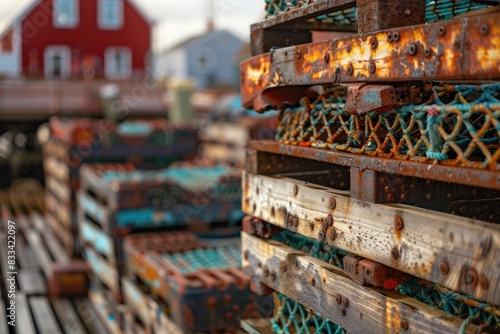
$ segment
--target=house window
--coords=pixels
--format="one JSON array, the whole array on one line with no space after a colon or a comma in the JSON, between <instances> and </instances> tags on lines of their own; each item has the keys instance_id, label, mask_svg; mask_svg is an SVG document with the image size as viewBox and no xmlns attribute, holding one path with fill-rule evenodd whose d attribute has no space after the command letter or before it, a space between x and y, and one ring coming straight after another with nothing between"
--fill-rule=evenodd
<instances>
[{"instance_id":1,"label":"house window","mask_svg":"<svg viewBox=\"0 0 500 334\"><path fill-rule=\"evenodd\" d=\"M118 29L122 27L123 23L123 0L99 0L98 11L98 24L99 28L104 29Z\"/></svg>"},{"instance_id":2,"label":"house window","mask_svg":"<svg viewBox=\"0 0 500 334\"><path fill-rule=\"evenodd\" d=\"M50 46L45 49L44 54L44 73L46 77L51 78L65 78L69 76L71 72L71 51L69 47L63 46Z\"/></svg>"},{"instance_id":3,"label":"house window","mask_svg":"<svg viewBox=\"0 0 500 334\"><path fill-rule=\"evenodd\" d=\"M104 63L106 77L113 79L125 79L131 76L132 72L132 55L130 49L123 47L111 47L106 49L105 54L105 65Z\"/></svg>"},{"instance_id":4,"label":"house window","mask_svg":"<svg viewBox=\"0 0 500 334\"><path fill-rule=\"evenodd\" d=\"M54 27L59 28L72 28L76 27L79 23L79 0L53 0L53 23Z\"/></svg>"}]
</instances>

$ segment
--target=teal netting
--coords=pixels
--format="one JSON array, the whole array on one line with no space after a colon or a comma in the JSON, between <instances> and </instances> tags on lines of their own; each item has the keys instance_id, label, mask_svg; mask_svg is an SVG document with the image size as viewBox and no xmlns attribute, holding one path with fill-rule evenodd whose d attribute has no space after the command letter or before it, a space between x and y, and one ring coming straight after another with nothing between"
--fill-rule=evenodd
<instances>
[{"instance_id":1,"label":"teal netting","mask_svg":"<svg viewBox=\"0 0 500 334\"><path fill-rule=\"evenodd\" d=\"M485 8L489 6L475 3L470 0L426 0L426 21L429 22L448 20L458 15L464 14L471 11ZM322 1L320 0L265 0L266 6L266 14L268 17L282 13L290 9L306 6L311 3ZM330 22L345 25L351 25L356 23L356 8L351 8L349 9L317 17L316 20L323 22Z\"/></svg>"},{"instance_id":2,"label":"teal netting","mask_svg":"<svg viewBox=\"0 0 500 334\"><path fill-rule=\"evenodd\" d=\"M298 334L344 334L348 332L344 329L318 314L313 312L294 300L276 292L274 295L274 302L275 306L274 315L271 321L273 332L281 334L297 333Z\"/></svg>"},{"instance_id":3,"label":"teal netting","mask_svg":"<svg viewBox=\"0 0 500 334\"><path fill-rule=\"evenodd\" d=\"M205 249L198 249L191 251L169 254L162 254L162 257L169 262L182 274L187 274L195 272L202 269L223 269L241 267L241 247L239 243L225 245L217 247Z\"/></svg>"},{"instance_id":4,"label":"teal netting","mask_svg":"<svg viewBox=\"0 0 500 334\"><path fill-rule=\"evenodd\" d=\"M347 88L338 85L327 88L325 93L313 102L304 97L299 107L285 109L281 115L276 138L286 144L310 146L392 158L419 160L455 160L455 164L471 166L478 168L497 168L500 161L500 84L487 84L478 86L462 85L436 85L427 95L428 100L421 105L409 105L392 109L382 113L371 112L364 115L350 115L344 111Z\"/></svg>"},{"instance_id":5,"label":"teal netting","mask_svg":"<svg viewBox=\"0 0 500 334\"><path fill-rule=\"evenodd\" d=\"M322 316L309 310L294 300L283 295L275 293L275 307L273 319L271 319L273 332L283 334L287 333L310 334L337 334L346 333L345 330ZM343 265L342 260L348 253L340 249L294 233L286 230L272 237L272 239L293 248L309 254L314 257L325 261L341 268Z\"/></svg>"},{"instance_id":6,"label":"teal netting","mask_svg":"<svg viewBox=\"0 0 500 334\"><path fill-rule=\"evenodd\" d=\"M500 310L491 306L492 305L482 303L470 297L453 292L433 284L430 284L414 279L406 282L398 286L396 290L408 296L441 310L465 320L461 326L460 334L464 333L467 326L472 323L479 325L480 329L487 331L493 329L500 330Z\"/></svg>"},{"instance_id":7,"label":"teal netting","mask_svg":"<svg viewBox=\"0 0 500 334\"><path fill-rule=\"evenodd\" d=\"M290 247L307 253L314 257L334 265L343 269L343 257L349 253L333 246L321 243L313 239L302 236L286 230L272 237L272 239L282 243Z\"/></svg>"}]
</instances>

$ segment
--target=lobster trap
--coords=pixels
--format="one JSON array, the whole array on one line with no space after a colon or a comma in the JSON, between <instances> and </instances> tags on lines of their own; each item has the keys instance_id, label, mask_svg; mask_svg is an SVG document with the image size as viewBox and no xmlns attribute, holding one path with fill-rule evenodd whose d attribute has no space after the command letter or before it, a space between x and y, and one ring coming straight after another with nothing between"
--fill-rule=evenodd
<instances>
[{"instance_id":1,"label":"lobster trap","mask_svg":"<svg viewBox=\"0 0 500 334\"><path fill-rule=\"evenodd\" d=\"M244 272L250 276L255 290L262 294L277 293L275 314L264 327L261 322L249 332L307 333L386 332L446 333L451 332L497 332L500 289L497 272L500 241L500 166L500 40L499 9L497 1L404 1L368 0L294 1L268 0L266 4L267 19L251 26L251 58L240 64L242 104L261 113L271 109L281 111L275 140L250 141L243 181L242 210L253 218L245 218L242 242Z\"/></svg>"},{"instance_id":2,"label":"lobster trap","mask_svg":"<svg viewBox=\"0 0 500 334\"><path fill-rule=\"evenodd\" d=\"M42 129L40 134L49 138L43 147L45 181L47 190L45 195L49 219L52 227L70 255L79 254L79 248L78 239L73 236L78 233L76 210L76 194L80 186L80 168L82 164L90 162L110 163L115 162L129 163L135 166L143 168L162 168L177 160L192 158L196 154L197 146L197 137L195 128L174 128L165 121L160 119L150 120L132 119L118 124L104 120L51 118L47 130L51 133L45 133Z\"/></svg>"},{"instance_id":3,"label":"lobster trap","mask_svg":"<svg viewBox=\"0 0 500 334\"><path fill-rule=\"evenodd\" d=\"M125 245L127 260L128 275L136 279L143 287L145 292L159 301L167 314L184 333L199 332L236 332L241 319L268 316L262 308L262 304L272 304L271 299L259 297L250 291L250 279L241 272L240 239L200 240L192 235L164 233L155 235L133 235L126 238ZM126 294L133 294L131 284ZM140 307L133 312L142 312Z\"/></svg>"}]
</instances>

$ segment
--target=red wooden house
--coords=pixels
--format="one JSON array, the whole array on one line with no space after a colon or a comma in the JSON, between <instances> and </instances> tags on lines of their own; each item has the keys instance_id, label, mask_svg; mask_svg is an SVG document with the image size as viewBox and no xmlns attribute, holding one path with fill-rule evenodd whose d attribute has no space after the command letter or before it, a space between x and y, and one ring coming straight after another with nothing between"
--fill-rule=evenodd
<instances>
[{"instance_id":1,"label":"red wooden house","mask_svg":"<svg viewBox=\"0 0 500 334\"><path fill-rule=\"evenodd\" d=\"M35 0L0 36L0 75L55 78L86 78L103 77L109 79L127 79L136 74L143 74L150 61L151 24L131 0Z\"/></svg>"}]
</instances>

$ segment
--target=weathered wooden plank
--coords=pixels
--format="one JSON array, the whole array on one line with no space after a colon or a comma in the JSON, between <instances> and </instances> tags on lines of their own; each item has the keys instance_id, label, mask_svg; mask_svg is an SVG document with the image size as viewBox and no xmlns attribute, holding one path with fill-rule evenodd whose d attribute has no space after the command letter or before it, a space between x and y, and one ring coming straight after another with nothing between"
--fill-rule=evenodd
<instances>
[{"instance_id":1,"label":"weathered wooden plank","mask_svg":"<svg viewBox=\"0 0 500 334\"><path fill-rule=\"evenodd\" d=\"M7 322L11 320L6 317L7 315L6 310L6 306L4 303L4 299L6 300L8 299L3 297L2 291L3 291L0 287L0 333L9 333Z\"/></svg>"},{"instance_id":2,"label":"weathered wooden plank","mask_svg":"<svg viewBox=\"0 0 500 334\"><path fill-rule=\"evenodd\" d=\"M75 305L76 309L89 333L109 333L99 316L98 316L89 299L75 299Z\"/></svg>"},{"instance_id":3,"label":"weathered wooden plank","mask_svg":"<svg viewBox=\"0 0 500 334\"><path fill-rule=\"evenodd\" d=\"M243 182L244 192L243 211L260 219L303 235L335 246L410 274L467 294L499 306L500 300L500 226L488 223L420 209L404 205L386 205L369 203L349 198L347 193L329 188L309 184L294 179L256 175L244 173ZM333 224L322 224L327 218L332 220ZM449 270L441 270L445 265Z\"/></svg>"},{"instance_id":4,"label":"weathered wooden plank","mask_svg":"<svg viewBox=\"0 0 500 334\"><path fill-rule=\"evenodd\" d=\"M457 333L464 321L453 316L398 293L380 289L361 286L344 275L343 270L313 257L272 240L266 241L249 235L242 232L243 251L249 250L248 255L243 262L244 272L262 282L273 289L290 297L353 333L388 333L399 332L406 326L409 333ZM470 325L466 327L466 333L472 333L476 330L476 326ZM268 268L266 276L264 268ZM336 302L340 299L341 303Z\"/></svg>"},{"instance_id":5,"label":"weathered wooden plank","mask_svg":"<svg viewBox=\"0 0 500 334\"><path fill-rule=\"evenodd\" d=\"M47 232L43 234L44 240L45 238L45 243L50 251L50 252L56 263L61 264L66 264L70 262L71 260L69 256L64 249L57 238L52 233L48 232Z\"/></svg>"},{"instance_id":6,"label":"weathered wooden plank","mask_svg":"<svg viewBox=\"0 0 500 334\"><path fill-rule=\"evenodd\" d=\"M29 231L26 236L29 244L46 278L48 278L52 275L51 270L52 265L53 261L44 244L41 235L34 231Z\"/></svg>"},{"instance_id":7,"label":"weathered wooden plank","mask_svg":"<svg viewBox=\"0 0 500 334\"><path fill-rule=\"evenodd\" d=\"M88 264L91 269L93 274L103 283L105 284L108 289L114 293L119 293L119 275L117 269L109 263L99 254L96 251L89 247L85 247L84 250L86 263Z\"/></svg>"},{"instance_id":8,"label":"weathered wooden plank","mask_svg":"<svg viewBox=\"0 0 500 334\"><path fill-rule=\"evenodd\" d=\"M38 264L35 258L33 253L27 243L25 239L17 236L16 241L16 256L20 267L24 269L29 268L38 268Z\"/></svg>"},{"instance_id":9,"label":"weathered wooden plank","mask_svg":"<svg viewBox=\"0 0 500 334\"><path fill-rule=\"evenodd\" d=\"M244 332L250 334L264 334L273 333L273 332L270 319L249 319L245 320L241 320L241 327Z\"/></svg>"},{"instance_id":10,"label":"weathered wooden plank","mask_svg":"<svg viewBox=\"0 0 500 334\"><path fill-rule=\"evenodd\" d=\"M37 332L41 334L55 334L59 333L63 334L58 324L47 297L32 297L28 298L33 314L34 318L36 322Z\"/></svg>"},{"instance_id":11,"label":"weathered wooden plank","mask_svg":"<svg viewBox=\"0 0 500 334\"><path fill-rule=\"evenodd\" d=\"M34 228L38 231L43 232L47 231L49 227L44 216L41 214L37 212L30 214L30 219Z\"/></svg>"},{"instance_id":12,"label":"weathered wooden plank","mask_svg":"<svg viewBox=\"0 0 500 334\"><path fill-rule=\"evenodd\" d=\"M20 290L27 296L38 295L47 295L47 287L46 283L43 278L38 269L21 269L18 273L17 277Z\"/></svg>"},{"instance_id":13,"label":"weathered wooden plank","mask_svg":"<svg viewBox=\"0 0 500 334\"><path fill-rule=\"evenodd\" d=\"M35 327L33 322L31 313L27 297L22 293L18 292L16 295L16 332L18 333L35 334Z\"/></svg>"},{"instance_id":14,"label":"weathered wooden plank","mask_svg":"<svg viewBox=\"0 0 500 334\"><path fill-rule=\"evenodd\" d=\"M78 316L77 312L75 308L69 299L63 298L56 298L51 300L52 305L62 327L66 333L84 334L88 332L87 331Z\"/></svg>"}]
</instances>

